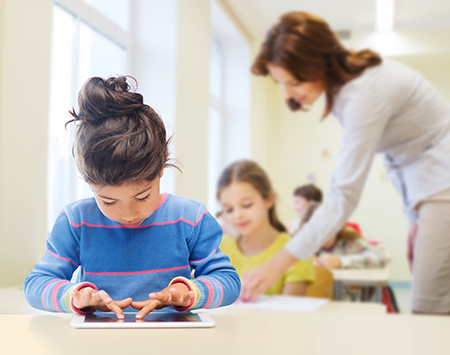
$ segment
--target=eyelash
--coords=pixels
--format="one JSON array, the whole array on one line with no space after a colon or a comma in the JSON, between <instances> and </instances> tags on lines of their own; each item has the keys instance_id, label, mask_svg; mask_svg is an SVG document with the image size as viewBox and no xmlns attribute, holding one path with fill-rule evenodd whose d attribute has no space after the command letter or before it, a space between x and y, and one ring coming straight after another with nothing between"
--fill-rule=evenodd
<instances>
[{"instance_id":1,"label":"eyelash","mask_svg":"<svg viewBox=\"0 0 450 355\"><path fill-rule=\"evenodd\" d=\"M143 198L140 199L138 198L135 199L139 202L144 202L149 198L150 194L149 194ZM102 200L103 204L106 206L111 206L115 204L116 202L117 201L109 203L105 201Z\"/></svg>"},{"instance_id":2,"label":"eyelash","mask_svg":"<svg viewBox=\"0 0 450 355\"><path fill-rule=\"evenodd\" d=\"M248 204L246 205L242 205L243 208L247 209L252 207L252 204ZM228 214L234 211L232 210L234 209L231 209L223 211Z\"/></svg>"},{"instance_id":3,"label":"eyelash","mask_svg":"<svg viewBox=\"0 0 450 355\"><path fill-rule=\"evenodd\" d=\"M148 195L140 199L137 198L136 200L140 201L138 202L143 202L147 200L149 198L150 194L148 194Z\"/></svg>"}]
</instances>

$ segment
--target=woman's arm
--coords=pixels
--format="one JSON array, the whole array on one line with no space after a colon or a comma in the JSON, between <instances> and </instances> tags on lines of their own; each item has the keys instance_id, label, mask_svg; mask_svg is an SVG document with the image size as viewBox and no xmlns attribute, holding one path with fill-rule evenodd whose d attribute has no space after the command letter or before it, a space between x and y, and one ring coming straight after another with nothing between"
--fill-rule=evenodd
<instances>
[{"instance_id":1,"label":"woman's arm","mask_svg":"<svg viewBox=\"0 0 450 355\"><path fill-rule=\"evenodd\" d=\"M263 265L248 274L244 275L242 295L249 300L253 300L267 288L289 267L295 263L294 259L301 260L308 259L318 251L324 243L341 229L357 205L375 153L392 112L391 98L387 97L383 90L383 85L372 77L367 81L360 81L342 89L339 97L336 98L342 120L343 130L342 145L338 157L337 168L332 177L329 190L321 207L317 209L312 217L286 246L282 253L274 257L275 260L270 260L267 265Z\"/></svg>"},{"instance_id":2,"label":"woman's arm","mask_svg":"<svg viewBox=\"0 0 450 355\"><path fill-rule=\"evenodd\" d=\"M283 274L283 273L300 260L296 258L284 248L283 248L273 257L265 263L250 271L245 273L242 278L242 284L241 295L240 297L243 301L252 302L256 300L258 296L275 283Z\"/></svg>"}]
</instances>

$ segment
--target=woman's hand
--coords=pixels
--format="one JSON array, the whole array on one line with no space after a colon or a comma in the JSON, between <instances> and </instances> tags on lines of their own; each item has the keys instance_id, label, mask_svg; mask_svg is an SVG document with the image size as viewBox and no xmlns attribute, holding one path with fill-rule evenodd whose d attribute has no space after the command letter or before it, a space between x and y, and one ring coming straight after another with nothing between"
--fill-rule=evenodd
<instances>
[{"instance_id":1,"label":"woman's hand","mask_svg":"<svg viewBox=\"0 0 450 355\"><path fill-rule=\"evenodd\" d=\"M246 302L254 302L258 297L262 293L276 282L288 268L295 264L298 260L284 248L276 254L272 259L252 270L245 273L242 278L242 285L240 299Z\"/></svg>"},{"instance_id":2,"label":"woman's hand","mask_svg":"<svg viewBox=\"0 0 450 355\"><path fill-rule=\"evenodd\" d=\"M132 304L132 299L128 298L123 300L113 301L111 297L103 290L97 291L90 287L86 287L79 290L73 290L70 294L73 298L73 302L74 306L81 310L87 308L102 311L113 311L116 315L118 319L123 319L124 317L122 309L126 308Z\"/></svg>"},{"instance_id":3,"label":"woman's hand","mask_svg":"<svg viewBox=\"0 0 450 355\"><path fill-rule=\"evenodd\" d=\"M414 249L417 235L418 228L418 224L415 222L410 225L408 236L407 255L411 273L413 269Z\"/></svg>"},{"instance_id":4,"label":"woman's hand","mask_svg":"<svg viewBox=\"0 0 450 355\"><path fill-rule=\"evenodd\" d=\"M319 266L325 267L326 268L333 269L340 268L342 265L340 257L329 253L321 253L315 260Z\"/></svg>"},{"instance_id":5,"label":"woman's hand","mask_svg":"<svg viewBox=\"0 0 450 355\"><path fill-rule=\"evenodd\" d=\"M189 305L191 301L192 297L194 297L194 292L189 290L189 289L185 284L181 283L176 283L156 293L150 293L149 296L150 300L146 301L132 302L131 306L136 309L141 310L137 313L136 318L141 319L149 313L155 309L160 309L169 306L178 306L185 307Z\"/></svg>"}]
</instances>

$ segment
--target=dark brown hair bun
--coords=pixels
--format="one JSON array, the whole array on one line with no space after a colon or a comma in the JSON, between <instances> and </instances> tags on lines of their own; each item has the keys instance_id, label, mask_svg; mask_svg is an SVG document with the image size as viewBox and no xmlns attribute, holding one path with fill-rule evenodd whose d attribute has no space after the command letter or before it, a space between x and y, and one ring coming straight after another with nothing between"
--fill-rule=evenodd
<instances>
[{"instance_id":1,"label":"dark brown hair bun","mask_svg":"<svg viewBox=\"0 0 450 355\"><path fill-rule=\"evenodd\" d=\"M169 160L169 145L171 137L167 139L165 125L156 111L144 103L142 94L131 92L131 88L127 81L130 78L138 84L134 78L124 76L106 78L94 77L87 80L81 89L78 96L79 112L69 111L73 118L65 124L76 123L73 153L77 167L83 179L90 185L117 185L155 179L168 166L179 168Z\"/></svg>"},{"instance_id":2,"label":"dark brown hair bun","mask_svg":"<svg viewBox=\"0 0 450 355\"><path fill-rule=\"evenodd\" d=\"M73 109L71 113L74 118L74 121L85 120L90 123L95 124L112 117L133 115L138 110L144 106L142 94L134 92L130 92L131 88L126 79L134 80L137 86L136 80L133 77L119 76L117 77L111 77L105 80L99 77L91 77L83 86L79 92L78 99L79 111L78 116Z\"/></svg>"}]
</instances>

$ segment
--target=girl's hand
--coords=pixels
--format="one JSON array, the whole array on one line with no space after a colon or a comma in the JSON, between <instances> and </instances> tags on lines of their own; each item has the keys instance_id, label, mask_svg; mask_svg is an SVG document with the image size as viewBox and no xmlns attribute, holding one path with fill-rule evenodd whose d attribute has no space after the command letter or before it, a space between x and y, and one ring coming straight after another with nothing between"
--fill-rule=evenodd
<instances>
[{"instance_id":1,"label":"girl's hand","mask_svg":"<svg viewBox=\"0 0 450 355\"><path fill-rule=\"evenodd\" d=\"M318 256L318 261L320 265L326 268L334 269L339 268L342 266L341 262L340 257L332 254L326 253L321 253L319 257Z\"/></svg>"},{"instance_id":2,"label":"girl's hand","mask_svg":"<svg viewBox=\"0 0 450 355\"><path fill-rule=\"evenodd\" d=\"M124 317L122 309L126 308L132 304L132 299L128 298L123 300L113 301L109 295L103 290L97 291L90 287L86 287L78 291L77 290L73 290L70 295L73 297L73 304L79 309L83 309L88 308L97 310L102 311L113 311L116 315L118 319L123 319Z\"/></svg>"},{"instance_id":3,"label":"girl's hand","mask_svg":"<svg viewBox=\"0 0 450 355\"><path fill-rule=\"evenodd\" d=\"M410 268L411 273L413 269L414 248L415 245L418 228L418 224L416 222L411 224L409 229L408 238L407 256Z\"/></svg>"},{"instance_id":4,"label":"girl's hand","mask_svg":"<svg viewBox=\"0 0 450 355\"><path fill-rule=\"evenodd\" d=\"M185 284L181 283L176 283L156 293L150 293L149 296L150 300L148 301L132 302L131 306L136 309L141 310L137 313L136 318L141 319L149 313L155 309L160 309L169 306L178 306L185 307L189 305L191 301L192 297L194 297L194 292L189 290L189 289Z\"/></svg>"}]
</instances>

